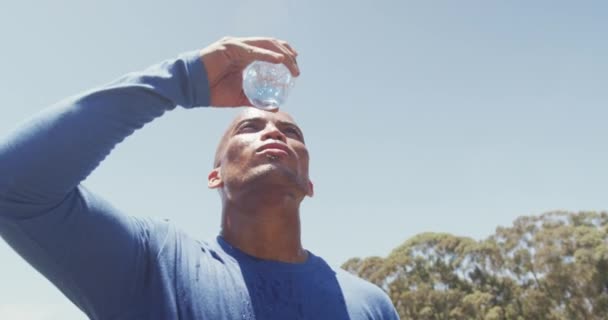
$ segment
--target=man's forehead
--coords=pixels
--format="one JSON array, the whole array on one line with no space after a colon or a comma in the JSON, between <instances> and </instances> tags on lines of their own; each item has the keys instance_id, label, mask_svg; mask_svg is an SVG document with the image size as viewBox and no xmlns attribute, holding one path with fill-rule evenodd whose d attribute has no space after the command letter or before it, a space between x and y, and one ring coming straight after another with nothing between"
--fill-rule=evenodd
<instances>
[{"instance_id":1,"label":"man's forehead","mask_svg":"<svg viewBox=\"0 0 608 320\"><path fill-rule=\"evenodd\" d=\"M232 122L232 126L244 120L258 118L266 119L274 122L277 121L290 122L295 124L295 121L292 116L287 113L282 111L272 112L266 111L251 107L248 107L239 112Z\"/></svg>"},{"instance_id":2,"label":"man's forehead","mask_svg":"<svg viewBox=\"0 0 608 320\"><path fill-rule=\"evenodd\" d=\"M227 142L233 134L236 125L247 119L267 119L271 121L276 123L281 122L289 122L295 124L293 117L287 113L282 111L272 112L262 110L251 107L245 108L237 114L230 125L226 130L219 143L216 152L214 163L214 167L218 166L220 162L220 158L224 152L224 148L227 144Z\"/></svg>"}]
</instances>

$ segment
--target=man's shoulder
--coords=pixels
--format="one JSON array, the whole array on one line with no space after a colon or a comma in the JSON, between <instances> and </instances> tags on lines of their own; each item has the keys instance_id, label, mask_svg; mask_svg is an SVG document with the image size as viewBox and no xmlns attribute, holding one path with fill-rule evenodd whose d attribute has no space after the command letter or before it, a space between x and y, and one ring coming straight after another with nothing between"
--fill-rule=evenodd
<instances>
[{"instance_id":1,"label":"man's shoulder","mask_svg":"<svg viewBox=\"0 0 608 320\"><path fill-rule=\"evenodd\" d=\"M354 291L358 295L364 296L367 298L382 296L385 296L386 294L381 288L376 285L349 272L341 268L337 268L333 267L334 271L336 272L336 276L342 286L344 290L350 290Z\"/></svg>"},{"instance_id":2,"label":"man's shoulder","mask_svg":"<svg viewBox=\"0 0 608 320\"><path fill-rule=\"evenodd\" d=\"M352 308L356 308L358 313L364 314L367 317L372 317L372 319L398 319L398 316L392 303L387 293L378 286L370 282L350 273L342 268L334 268L336 273L336 277L340 283L346 303Z\"/></svg>"},{"instance_id":3,"label":"man's shoulder","mask_svg":"<svg viewBox=\"0 0 608 320\"><path fill-rule=\"evenodd\" d=\"M158 258L167 254L173 255L171 252L178 250L183 253L188 253L185 249L189 246L197 245L199 243L192 237L174 223L168 219L152 217L136 217L134 220L143 232L143 240L151 253L154 253Z\"/></svg>"},{"instance_id":4,"label":"man's shoulder","mask_svg":"<svg viewBox=\"0 0 608 320\"><path fill-rule=\"evenodd\" d=\"M386 293L381 288L374 284L351 273L335 265L331 265L324 259L316 255L312 254L315 264L319 267L315 270L325 270L326 272L331 270L331 273L339 283L343 292L354 295L363 299L375 297L387 297Z\"/></svg>"}]
</instances>

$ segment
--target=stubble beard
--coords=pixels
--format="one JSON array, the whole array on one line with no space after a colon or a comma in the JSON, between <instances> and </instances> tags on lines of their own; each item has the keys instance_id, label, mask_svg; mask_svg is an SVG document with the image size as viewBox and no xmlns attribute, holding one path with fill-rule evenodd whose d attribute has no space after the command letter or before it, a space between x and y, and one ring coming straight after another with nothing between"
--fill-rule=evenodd
<instances>
[{"instance_id":1,"label":"stubble beard","mask_svg":"<svg viewBox=\"0 0 608 320\"><path fill-rule=\"evenodd\" d=\"M264 195L284 192L293 196L301 194L305 195L307 192L307 179L300 176L297 173L281 164L279 157L271 155L267 155L267 162L259 165L239 179L239 189L248 193L256 193Z\"/></svg>"}]
</instances>

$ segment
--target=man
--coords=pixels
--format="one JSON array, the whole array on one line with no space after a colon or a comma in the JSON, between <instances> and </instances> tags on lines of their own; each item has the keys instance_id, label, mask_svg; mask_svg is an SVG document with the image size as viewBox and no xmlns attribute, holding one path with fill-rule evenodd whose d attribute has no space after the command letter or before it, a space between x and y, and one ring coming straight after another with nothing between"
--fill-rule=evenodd
<instances>
[{"instance_id":1,"label":"man","mask_svg":"<svg viewBox=\"0 0 608 320\"><path fill-rule=\"evenodd\" d=\"M241 73L244 67L255 60L283 63L297 76L296 51L286 42L270 38L225 38L200 51L192 52L137 73L132 73L103 87L65 100L37 115L0 141L0 235L24 258L51 281L91 319L398 319L389 298L378 288L341 270L332 270L322 259L303 249L300 240L299 206L304 197L313 195L313 186L308 177L308 154L301 131L290 116L277 110L270 112L248 108L238 116L225 133L216 152L215 165L208 178L208 186L219 191L223 205L221 234L211 242L198 242L167 222L129 216L119 211L80 184L117 144L147 123L176 107L214 106L219 107L250 106L241 88Z\"/></svg>"}]
</instances>

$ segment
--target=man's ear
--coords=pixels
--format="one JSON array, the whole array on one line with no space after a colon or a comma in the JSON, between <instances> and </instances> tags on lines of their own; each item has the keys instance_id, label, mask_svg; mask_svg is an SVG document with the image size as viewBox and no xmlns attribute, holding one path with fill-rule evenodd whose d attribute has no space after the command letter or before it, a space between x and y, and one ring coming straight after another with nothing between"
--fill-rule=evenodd
<instances>
[{"instance_id":1,"label":"man's ear","mask_svg":"<svg viewBox=\"0 0 608 320\"><path fill-rule=\"evenodd\" d=\"M309 197L313 197L314 193L314 186L312 182L312 181L309 180L308 183L308 190L307 194Z\"/></svg>"},{"instance_id":2,"label":"man's ear","mask_svg":"<svg viewBox=\"0 0 608 320\"><path fill-rule=\"evenodd\" d=\"M209 173L208 178L208 188L213 189L220 188L223 184L220 173L220 167L214 169Z\"/></svg>"}]
</instances>

